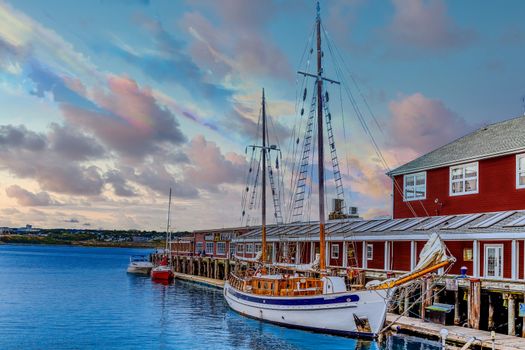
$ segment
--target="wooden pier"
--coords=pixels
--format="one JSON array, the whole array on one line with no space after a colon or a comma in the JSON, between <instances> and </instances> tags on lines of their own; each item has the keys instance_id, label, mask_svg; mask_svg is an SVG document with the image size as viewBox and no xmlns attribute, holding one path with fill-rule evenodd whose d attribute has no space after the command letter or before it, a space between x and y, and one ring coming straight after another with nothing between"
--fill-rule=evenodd
<instances>
[{"instance_id":1,"label":"wooden pier","mask_svg":"<svg viewBox=\"0 0 525 350\"><path fill-rule=\"evenodd\" d=\"M467 343L472 342L470 348L487 348L499 350L510 350L525 349L525 339L513 336L500 334L496 334L493 342L490 332L465 327L455 326L447 326L426 322L420 319L392 314L387 314L387 323L393 331L415 334L420 336L441 339L441 331L445 328L448 332L447 339L447 344L451 343L462 346Z\"/></svg>"}]
</instances>

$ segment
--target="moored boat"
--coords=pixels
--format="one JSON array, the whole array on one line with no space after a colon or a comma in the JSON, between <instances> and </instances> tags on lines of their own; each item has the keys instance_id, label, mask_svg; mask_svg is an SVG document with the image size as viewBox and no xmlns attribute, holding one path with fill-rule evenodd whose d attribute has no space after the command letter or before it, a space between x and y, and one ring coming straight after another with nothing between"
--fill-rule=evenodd
<instances>
[{"instance_id":1,"label":"moored boat","mask_svg":"<svg viewBox=\"0 0 525 350\"><path fill-rule=\"evenodd\" d=\"M331 115L327 109L328 92L323 89L323 82L340 83L323 76L324 68L322 62L323 52L321 46L321 23L319 3L317 3L316 31L317 35L317 72L313 74L306 72L298 72L306 77L315 77L315 93L312 97L311 111L307 125L308 134L303 145L305 152L298 152L302 160L307 160L313 137L311 133L313 124L317 124L317 162L319 225L319 258L310 264L302 265L269 263L266 236L266 162L271 151L280 151L275 145L267 145L266 112L265 96L263 90L261 114L262 118L262 145L251 145L252 150L260 149L262 165L255 164L253 168L261 170L261 228L262 234L260 259L251 262L254 266L245 271L239 270L231 274L225 284L223 294L230 307L241 314L253 318L285 326L341 335L371 338L377 337L383 329L388 305L398 286L450 265L454 261L447 253L447 249L437 234L432 235L423 249L419 261L414 270L400 277L381 282L355 283L356 279L352 270L348 277L333 276L327 265L325 230L325 192L323 123L327 121L327 129L329 136L331 159L334 166L334 176L339 173L336 185L342 193L342 185L331 125ZM303 187L298 190L299 197L294 203L302 202L306 189L303 177ZM307 173L307 163L301 163L299 171ZM306 88L302 94L304 102L307 93ZM272 169L268 166L271 184ZM317 122L313 123L316 115ZM301 109L302 116L305 109Z\"/></svg>"},{"instance_id":2,"label":"moored boat","mask_svg":"<svg viewBox=\"0 0 525 350\"><path fill-rule=\"evenodd\" d=\"M172 263L171 252L172 249L171 244L170 219L171 205L171 187L169 191L168 215L167 220L166 235L166 239L164 252L167 253L163 257L159 265L155 267L151 270L151 276L152 280L162 282L170 282L174 279L174 274L172 270L171 261Z\"/></svg>"},{"instance_id":3,"label":"moored boat","mask_svg":"<svg viewBox=\"0 0 525 350\"><path fill-rule=\"evenodd\" d=\"M151 270L151 277L153 280L162 281L172 281L174 277L174 273L169 265L168 258L166 255L162 260L159 266L155 267Z\"/></svg>"},{"instance_id":4,"label":"moored boat","mask_svg":"<svg viewBox=\"0 0 525 350\"><path fill-rule=\"evenodd\" d=\"M153 264L143 255L133 255L130 257L130 261L127 270L128 273L138 274L149 275L153 267Z\"/></svg>"}]
</instances>

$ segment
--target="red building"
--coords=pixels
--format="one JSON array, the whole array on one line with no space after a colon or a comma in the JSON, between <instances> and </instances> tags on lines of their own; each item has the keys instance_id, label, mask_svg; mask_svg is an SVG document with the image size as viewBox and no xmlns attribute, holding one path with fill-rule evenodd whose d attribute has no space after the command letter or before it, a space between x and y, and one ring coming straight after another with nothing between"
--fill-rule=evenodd
<instances>
[{"instance_id":1,"label":"red building","mask_svg":"<svg viewBox=\"0 0 525 350\"><path fill-rule=\"evenodd\" d=\"M489 212L525 209L525 116L486 126L437 149L393 170L388 174L393 180L393 218L407 218L417 216L431 216Z\"/></svg>"},{"instance_id":2,"label":"red building","mask_svg":"<svg viewBox=\"0 0 525 350\"><path fill-rule=\"evenodd\" d=\"M238 227L236 228L226 228L218 229L198 230L193 232L194 238L194 255L209 256L219 258L225 258L229 257L233 254L230 243L232 239L251 230L247 227Z\"/></svg>"}]
</instances>

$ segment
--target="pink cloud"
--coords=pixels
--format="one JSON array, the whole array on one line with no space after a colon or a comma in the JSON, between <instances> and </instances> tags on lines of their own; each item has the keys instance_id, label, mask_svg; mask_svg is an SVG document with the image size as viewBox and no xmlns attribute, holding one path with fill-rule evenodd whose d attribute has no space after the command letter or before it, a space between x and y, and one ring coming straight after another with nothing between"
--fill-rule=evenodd
<instances>
[{"instance_id":1,"label":"pink cloud","mask_svg":"<svg viewBox=\"0 0 525 350\"><path fill-rule=\"evenodd\" d=\"M414 94L389 103L389 108L391 116L390 123L390 130L392 146L409 148L419 154L425 153L445 144L464 134L469 128L465 120L460 117L446 106L442 101L428 98L420 93Z\"/></svg>"},{"instance_id":2,"label":"pink cloud","mask_svg":"<svg viewBox=\"0 0 525 350\"><path fill-rule=\"evenodd\" d=\"M187 150L187 153L192 165L185 169L184 174L186 181L190 181L195 185L213 191L218 191L218 185L239 183L242 179L246 170L246 162L243 156L233 153L228 153L224 156L219 147L213 142L207 141L201 134L192 139Z\"/></svg>"},{"instance_id":3,"label":"pink cloud","mask_svg":"<svg viewBox=\"0 0 525 350\"><path fill-rule=\"evenodd\" d=\"M397 44L404 46L411 46L429 49L444 49L464 46L470 43L475 35L472 31L459 27L448 15L445 3L441 0L392 0L395 10L394 16L392 22L387 29L389 37Z\"/></svg>"},{"instance_id":4,"label":"pink cloud","mask_svg":"<svg viewBox=\"0 0 525 350\"><path fill-rule=\"evenodd\" d=\"M61 108L67 121L82 128L87 131L92 133L118 153L129 158L140 158L158 149L160 144L166 142L173 144L183 143L186 139L179 127L178 122L170 111L160 106L150 90L146 88L141 89L135 81L126 77L110 76L108 80L108 91L97 88L92 91L93 99L96 104L104 109L100 111L89 110L63 103Z\"/></svg>"}]
</instances>

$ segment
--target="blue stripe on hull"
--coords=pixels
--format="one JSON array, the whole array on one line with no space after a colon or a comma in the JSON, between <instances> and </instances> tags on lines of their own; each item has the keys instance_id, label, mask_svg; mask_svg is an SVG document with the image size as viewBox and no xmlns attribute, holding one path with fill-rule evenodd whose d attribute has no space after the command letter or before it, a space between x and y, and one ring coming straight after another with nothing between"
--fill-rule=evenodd
<instances>
[{"instance_id":1,"label":"blue stripe on hull","mask_svg":"<svg viewBox=\"0 0 525 350\"><path fill-rule=\"evenodd\" d=\"M319 297L315 298L303 298L299 297L285 298L267 298L247 295L237 292L233 288L229 288L228 292L235 296L236 298L250 302L258 303L266 305L279 305L296 306L319 305L326 305L343 303L354 302L359 302L359 296L354 294L348 294L332 298Z\"/></svg>"}]
</instances>

